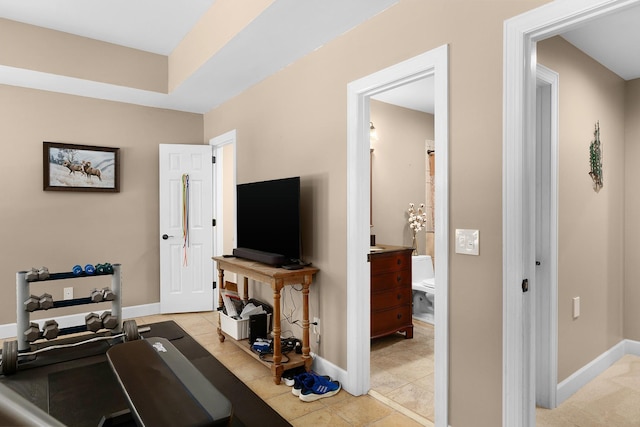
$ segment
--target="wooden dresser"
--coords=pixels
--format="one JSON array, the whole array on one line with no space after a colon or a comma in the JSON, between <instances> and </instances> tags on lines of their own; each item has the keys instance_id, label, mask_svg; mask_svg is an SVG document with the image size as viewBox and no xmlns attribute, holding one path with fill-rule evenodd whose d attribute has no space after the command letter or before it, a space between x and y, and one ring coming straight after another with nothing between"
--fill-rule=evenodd
<instances>
[{"instance_id":1,"label":"wooden dresser","mask_svg":"<svg viewBox=\"0 0 640 427\"><path fill-rule=\"evenodd\" d=\"M405 338L413 338L412 309L412 262L411 258L412 248L384 245L379 245L380 250L372 251L369 255L371 278L371 339L394 333L399 331L405 333Z\"/></svg>"}]
</instances>

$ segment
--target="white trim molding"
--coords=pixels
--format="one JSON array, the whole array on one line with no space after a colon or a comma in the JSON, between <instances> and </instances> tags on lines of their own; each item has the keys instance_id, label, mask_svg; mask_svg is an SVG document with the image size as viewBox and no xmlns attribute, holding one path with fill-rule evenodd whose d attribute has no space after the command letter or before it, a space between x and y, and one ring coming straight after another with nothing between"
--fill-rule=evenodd
<instances>
[{"instance_id":1,"label":"white trim molding","mask_svg":"<svg viewBox=\"0 0 640 427\"><path fill-rule=\"evenodd\" d=\"M350 394L361 395L369 391L370 361L370 273L367 257L369 250L369 222L361 219L369 217L369 174L370 170L369 101L371 96L408 83L432 76L434 80L434 115L436 162L435 191L435 254L436 298L438 306L435 315L435 426L448 427L449 374L448 301L449 247L448 152L448 46L444 45L350 83L347 88L347 328L347 375L343 386Z\"/></svg>"},{"instance_id":2,"label":"white trim molding","mask_svg":"<svg viewBox=\"0 0 640 427\"><path fill-rule=\"evenodd\" d=\"M521 291L521 284L524 279L535 276L535 223L532 212L535 207L535 96L536 74L536 42L557 35L574 27L602 16L640 4L640 0L557 0L505 21L504 27L503 88L503 374L502 425L512 427L526 427L535 425L534 376L533 358L527 353L532 341L531 300Z\"/></svg>"},{"instance_id":3,"label":"white trim molding","mask_svg":"<svg viewBox=\"0 0 640 427\"><path fill-rule=\"evenodd\" d=\"M537 215L536 228L536 275L531 287L535 300L535 348L536 359L535 376L536 380L535 393L536 406L552 409L556 407L558 336L557 284L558 272L558 152L559 131L558 127L559 85L559 75L546 67L537 64L537 112L536 163L537 167L536 188L536 209Z\"/></svg>"},{"instance_id":4,"label":"white trim molding","mask_svg":"<svg viewBox=\"0 0 640 427\"><path fill-rule=\"evenodd\" d=\"M557 404L559 405L599 375L605 371L624 356L629 354L633 355L640 356L640 342L631 340L623 340L590 362L557 385L557 395L558 399Z\"/></svg>"}]
</instances>

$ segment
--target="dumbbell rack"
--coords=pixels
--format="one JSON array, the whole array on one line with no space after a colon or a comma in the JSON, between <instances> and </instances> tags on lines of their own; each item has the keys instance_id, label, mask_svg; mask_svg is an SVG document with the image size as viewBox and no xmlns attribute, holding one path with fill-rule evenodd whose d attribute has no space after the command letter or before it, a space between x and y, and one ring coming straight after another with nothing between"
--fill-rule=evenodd
<instances>
[{"instance_id":1,"label":"dumbbell rack","mask_svg":"<svg viewBox=\"0 0 640 427\"><path fill-rule=\"evenodd\" d=\"M122 315L121 284L121 264L113 264L113 273L94 274L90 275L83 272L77 275L72 272L54 273L49 275L47 279L30 282L26 280L27 271L21 271L16 273L17 326L17 331L18 351L26 351L30 349L30 344L25 337L24 333L30 325L30 312L24 308L24 301L28 299L31 294L30 287L31 283L40 283L54 280L73 279L89 277L98 277L111 275L111 289L115 295L114 299L110 301L112 305L111 310L113 316L117 317L118 321L118 325L112 330L112 334L117 334L121 332L123 324ZM52 306L49 310L59 308L79 305L94 304L90 297L76 298L69 300L62 300L54 301ZM82 326L61 328L58 336L79 332L86 331L86 327ZM37 309L33 311L38 311L42 309Z\"/></svg>"}]
</instances>

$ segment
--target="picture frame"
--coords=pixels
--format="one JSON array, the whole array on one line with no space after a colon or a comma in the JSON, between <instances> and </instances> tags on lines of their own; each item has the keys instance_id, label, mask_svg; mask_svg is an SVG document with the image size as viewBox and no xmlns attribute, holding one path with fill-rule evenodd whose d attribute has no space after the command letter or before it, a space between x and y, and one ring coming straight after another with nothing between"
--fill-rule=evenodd
<instances>
[{"instance_id":1,"label":"picture frame","mask_svg":"<svg viewBox=\"0 0 640 427\"><path fill-rule=\"evenodd\" d=\"M50 191L110 192L120 192L120 179L119 175L120 163L120 148L49 142L44 141L43 146L43 191Z\"/></svg>"}]
</instances>

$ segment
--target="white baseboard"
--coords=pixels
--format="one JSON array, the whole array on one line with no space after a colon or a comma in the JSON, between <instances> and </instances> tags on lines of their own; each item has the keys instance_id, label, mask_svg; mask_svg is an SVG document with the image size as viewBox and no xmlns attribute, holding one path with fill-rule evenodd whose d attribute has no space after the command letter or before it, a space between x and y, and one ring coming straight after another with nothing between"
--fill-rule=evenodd
<instances>
[{"instance_id":1,"label":"white baseboard","mask_svg":"<svg viewBox=\"0 0 640 427\"><path fill-rule=\"evenodd\" d=\"M333 380L337 380L341 383L342 387L345 391L350 392L346 383L347 379L347 372L343 369L330 362L325 359L314 354L312 354L313 357L312 370L317 373L321 375L326 375L330 376Z\"/></svg>"},{"instance_id":2,"label":"white baseboard","mask_svg":"<svg viewBox=\"0 0 640 427\"><path fill-rule=\"evenodd\" d=\"M625 354L630 354L638 356L640 356L640 341L636 341L630 340L626 339L628 340L624 340L625 344Z\"/></svg>"},{"instance_id":3,"label":"white baseboard","mask_svg":"<svg viewBox=\"0 0 640 427\"><path fill-rule=\"evenodd\" d=\"M557 389L557 406L562 403L581 388L607 369L626 354L632 354L640 356L640 342L631 340L623 340L577 371L565 380L558 384Z\"/></svg>"},{"instance_id":4,"label":"white baseboard","mask_svg":"<svg viewBox=\"0 0 640 427\"><path fill-rule=\"evenodd\" d=\"M151 304L139 305L137 306L123 307L123 319L127 319L152 315L160 313L160 303L153 303ZM60 328L64 328L84 324L86 313L79 313L81 314L76 314L57 317L51 317L33 321L38 323L41 328L46 319L53 318L58 322ZM17 327L16 323L0 325L0 339L16 337L17 335L16 329ZM106 310L96 310L97 315Z\"/></svg>"}]
</instances>

